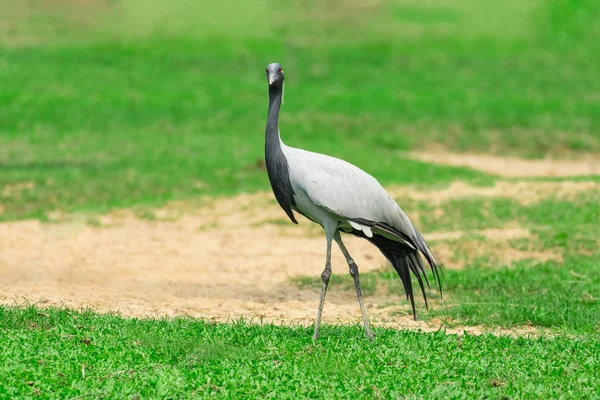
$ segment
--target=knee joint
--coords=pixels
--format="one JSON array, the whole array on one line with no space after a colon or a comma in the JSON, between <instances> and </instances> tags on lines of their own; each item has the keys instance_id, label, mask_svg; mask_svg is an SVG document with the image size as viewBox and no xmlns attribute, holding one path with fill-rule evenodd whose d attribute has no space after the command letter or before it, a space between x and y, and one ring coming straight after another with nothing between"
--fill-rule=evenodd
<instances>
[{"instance_id":1,"label":"knee joint","mask_svg":"<svg viewBox=\"0 0 600 400\"><path fill-rule=\"evenodd\" d=\"M353 260L350 260L348 261L349 265L349 269L350 275L354 278L358 276L359 275L358 268L356 264Z\"/></svg>"},{"instance_id":2,"label":"knee joint","mask_svg":"<svg viewBox=\"0 0 600 400\"><path fill-rule=\"evenodd\" d=\"M328 283L332 272L331 273L331 269L327 268L322 272L321 277L322 282L326 284Z\"/></svg>"}]
</instances>

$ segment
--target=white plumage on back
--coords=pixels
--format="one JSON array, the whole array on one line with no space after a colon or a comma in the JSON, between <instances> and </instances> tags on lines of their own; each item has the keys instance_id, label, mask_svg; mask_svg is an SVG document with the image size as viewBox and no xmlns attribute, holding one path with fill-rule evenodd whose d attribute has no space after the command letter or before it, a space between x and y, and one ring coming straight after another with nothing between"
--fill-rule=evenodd
<instances>
[{"instance_id":1,"label":"white plumage on back","mask_svg":"<svg viewBox=\"0 0 600 400\"><path fill-rule=\"evenodd\" d=\"M361 169L343 160L333 157L287 146L281 142L283 152L288 161L290 180L295 193L304 192L315 205L322 207L329 212L348 224L353 225L348 219L364 219L376 222L383 222L404 233L412 239L416 239L416 233L407 216L376 179ZM309 214L310 210L300 210Z\"/></svg>"}]
</instances>

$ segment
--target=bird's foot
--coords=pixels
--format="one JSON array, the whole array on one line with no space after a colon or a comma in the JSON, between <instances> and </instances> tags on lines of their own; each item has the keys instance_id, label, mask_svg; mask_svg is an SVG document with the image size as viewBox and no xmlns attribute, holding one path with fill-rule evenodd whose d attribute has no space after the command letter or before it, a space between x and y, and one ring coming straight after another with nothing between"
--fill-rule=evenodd
<instances>
[{"instance_id":1,"label":"bird's foot","mask_svg":"<svg viewBox=\"0 0 600 400\"><path fill-rule=\"evenodd\" d=\"M372 332L370 328L368 328L367 330L366 328L365 335L366 337L370 342L373 341L374 336L375 336L373 332Z\"/></svg>"},{"instance_id":2,"label":"bird's foot","mask_svg":"<svg viewBox=\"0 0 600 400\"><path fill-rule=\"evenodd\" d=\"M319 335L319 327L317 326L315 326L314 335L313 333L312 340L315 341L318 339Z\"/></svg>"}]
</instances>

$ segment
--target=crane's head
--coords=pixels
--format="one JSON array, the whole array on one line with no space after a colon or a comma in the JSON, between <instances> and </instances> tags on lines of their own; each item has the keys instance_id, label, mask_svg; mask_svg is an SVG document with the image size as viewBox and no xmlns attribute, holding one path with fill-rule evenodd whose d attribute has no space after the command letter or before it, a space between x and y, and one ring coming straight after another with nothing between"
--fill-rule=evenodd
<instances>
[{"instance_id":1,"label":"crane's head","mask_svg":"<svg viewBox=\"0 0 600 400\"><path fill-rule=\"evenodd\" d=\"M283 69L279 63L270 63L266 68L266 76L269 86L280 85L280 87L283 83L284 79Z\"/></svg>"}]
</instances>

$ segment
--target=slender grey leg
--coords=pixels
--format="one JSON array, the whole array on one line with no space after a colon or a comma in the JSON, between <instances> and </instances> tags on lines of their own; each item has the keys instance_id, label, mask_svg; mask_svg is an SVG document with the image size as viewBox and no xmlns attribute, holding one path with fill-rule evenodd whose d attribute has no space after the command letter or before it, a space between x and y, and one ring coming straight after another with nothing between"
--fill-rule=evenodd
<instances>
[{"instance_id":1,"label":"slender grey leg","mask_svg":"<svg viewBox=\"0 0 600 400\"><path fill-rule=\"evenodd\" d=\"M313 340L317 339L319 335L319 331L321 320L323 308L329 281L332 272L331 265L331 255L332 239L333 233L326 230L327 249L326 254L326 261L325 268L321 274L322 286L319 305L317 318L314 331Z\"/></svg>"},{"instance_id":2,"label":"slender grey leg","mask_svg":"<svg viewBox=\"0 0 600 400\"><path fill-rule=\"evenodd\" d=\"M350 255L342 241L339 231L335 232L334 239L340 248L348 264L350 274L353 278L355 285L357 295L360 308L362 314L366 337L370 340L375 336L371 329L368 318L362 299L362 294L360 286L359 277L359 273L358 268L356 264Z\"/></svg>"}]
</instances>

